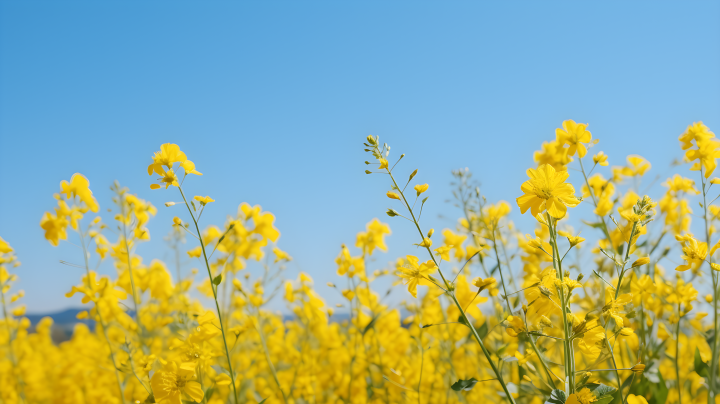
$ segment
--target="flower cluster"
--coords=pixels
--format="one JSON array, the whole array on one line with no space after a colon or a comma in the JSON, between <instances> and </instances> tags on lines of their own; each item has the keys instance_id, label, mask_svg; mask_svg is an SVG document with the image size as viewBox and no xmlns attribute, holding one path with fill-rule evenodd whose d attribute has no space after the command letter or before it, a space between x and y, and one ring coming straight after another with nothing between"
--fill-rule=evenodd
<instances>
[{"instance_id":1,"label":"flower cluster","mask_svg":"<svg viewBox=\"0 0 720 404\"><path fill-rule=\"evenodd\" d=\"M79 263L65 262L80 278L65 296L78 296L84 307L70 336L46 318L33 325L26 316L22 290L15 290L19 262L11 245L0 237L0 294L3 316L0 326L0 403L161 403L165 404L316 403L356 404L505 402L527 404L646 404L697 403L720 404L719 290L720 206L714 204L713 177L720 143L703 123L692 124L678 139L692 170L702 172L694 180L677 173L661 184L667 189L656 201L640 192L652 165L641 156L629 155L622 165L609 167L613 156L589 152L598 144L585 125L567 119L533 156L536 165L528 169L513 202L487 200L469 169L452 171L456 225L441 229L424 228L423 210L435 188L424 182L418 169L402 173L404 154L391 162L390 146L369 135L365 141L367 174L382 174L387 216L411 232L404 244L416 252L386 260L391 225L375 217L351 240L341 243L335 262L337 280L319 287L307 272L297 271L291 253L282 250L275 215L245 202L221 224L205 224L204 210L217 207L210 195L186 197L183 181L201 175L177 144L162 144L146 171L159 177L151 189L165 188L174 219L165 224L171 261L144 261L137 247L148 240L157 207L115 182L111 223L87 214L101 212L86 177L78 173L61 183L56 206L40 219L46 240L56 247L62 240L79 247ZM274 310L284 303L286 316ZM524 220L525 232L513 220Z\"/></svg>"}]
</instances>

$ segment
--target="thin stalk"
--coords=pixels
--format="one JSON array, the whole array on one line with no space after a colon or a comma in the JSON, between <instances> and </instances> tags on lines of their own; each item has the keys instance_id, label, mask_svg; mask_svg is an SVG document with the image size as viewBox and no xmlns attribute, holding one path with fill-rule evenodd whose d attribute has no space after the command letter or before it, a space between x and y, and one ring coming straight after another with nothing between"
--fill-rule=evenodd
<instances>
[{"instance_id":1,"label":"thin stalk","mask_svg":"<svg viewBox=\"0 0 720 404\"><path fill-rule=\"evenodd\" d=\"M675 365L676 375L677 379L678 399L679 402L682 403L682 385L680 376L679 361L679 357L680 353L679 348L680 324L680 305L678 302L678 320L676 332L677 332L676 342Z\"/></svg>"},{"instance_id":2,"label":"thin stalk","mask_svg":"<svg viewBox=\"0 0 720 404\"><path fill-rule=\"evenodd\" d=\"M708 404L714 404L716 393L716 374L718 367L718 357L720 354L718 351L719 346L718 342L720 330L718 320L718 281L720 276L710 269L713 286L713 327L714 333L712 347L712 356L710 366L710 371L708 385ZM706 199L707 191L704 173L704 168L701 166L700 174L702 187L703 199L703 216L705 227L706 246L710 247L710 233ZM711 254L708 258L710 263L714 262Z\"/></svg>"},{"instance_id":3,"label":"thin stalk","mask_svg":"<svg viewBox=\"0 0 720 404\"><path fill-rule=\"evenodd\" d=\"M490 353L485 346L475 328L469 320L461 305L453 293L447 293L459 310L463 318L467 323L475 339L481 348L492 369L501 385L508 401L513 404L515 404L515 401L508 389L499 370L493 361ZM421 229L417 220L414 215L413 211L409 209L409 205L402 190L400 194L404 202L410 213L414 223L419 233L421 239L424 239L424 234ZM434 263L438 269L438 271L446 287L449 287L450 285L444 276L430 247L425 247ZM386 169L396 189L400 189L390 170Z\"/></svg>"},{"instance_id":4,"label":"thin stalk","mask_svg":"<svg viewBox=\"0 0 720 404\"><path fill-rule=\"evenodd\" d=\"M598 202L592 188L589 183L587 175L586 175L582 161L582 158L579 158L580 167L587 187L591 197L594 205L597 209ZM605 234L606 238L609 242L614 251L616 246L614 246L607 227L604 217L599 216L602 224L602 229Z\"/></svg>"},{"instance_id":5,"label":"thin stalk","mask_svg":"<svg viewBox=\"0 0 720 404\"><path fill-rule=\"evenodd\" d=\"M131 285L132 297L134 305L135 318L138 329L138 337L142 345L142 328L139 316L138 298L134 282L134 277L132 267L130 250L128 241L127 240L127 226L125 212L125 205L122 199L122 195L118 192L118 203L121 208L123 239L124 244L127 257L127 262Z\"/></svg>"},{"instance_id":6,"label":"thin stalk","mask_svg":"<svg viewBox=\"0 0 720 404\"><path fill-rule=\"evenodd\" d=\"M276 370L270 357L269 352L264 334L262 330L262 320L260 316L260 312L258 307L258 332L260 336L265 356L274 379L283 397L283 401L287 404L288 403L287 398L280 384L277 374Z\"/></svg>"},{"instance_id":7,"label":"thin stalk","mask_svg":"<svg viewBox=\"0 0 720 404\"><path fill-rule=\"evenodd\" d=\"M567 319L568 311L563 284L556 288L561 300L561 313L563 324L564 340L563 338L564 352L565 380L566 390L569 394L573 394L575 390L574 376L574 357L570 340L571 334ZM558 279L562 282L564 278L564 273L559 256L560 256L557 244L557 237L556 222L553 217L547 214L548 221L553 250L553 265L557 272Z\"/></svg>"},{"instance_id":8,"label":"thin stalk","mask_svg":"<svg viewBox=\"0 0 720 404\"><path fill-rule=\"evenodd\" d=\"M197 221L195 218L191 208L186 199L181 187L178 186L178 188L195 226L197 233L197 238L199 239L204 259L210 280L217 313L226 354L230 376L233 388L234 398L235 404L238 404L238 399L235 382L235 376L232 367L232 362L230 357L230 353L227 342L220 308L217 297L217 293L215 285L212 284L213 279L212 274L207 256L205 247Z\"/></svg>"}]
</instances>

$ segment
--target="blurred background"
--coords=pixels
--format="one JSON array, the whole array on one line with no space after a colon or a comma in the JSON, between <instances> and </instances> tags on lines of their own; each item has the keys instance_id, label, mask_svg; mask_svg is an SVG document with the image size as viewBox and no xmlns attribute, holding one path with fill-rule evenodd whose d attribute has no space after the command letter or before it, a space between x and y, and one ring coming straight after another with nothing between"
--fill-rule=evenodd
<instances>
[{"instance_id":1,"label":"blurred background","mask_svg":"<svg viewBox=\"0 0 720 404\"><path fill-rule=\"evenodd\" d=\"M683 156L677 138L691 122L702 120L712 130L720 132L720 2L422 2L418 1L364 2L305 1L301 2L167 1L137 2L61 1L0 2L0 235L13 246L23 264L18 270L29 313L44 314L80 306L79 299L63 297L81 278L83 270L60 264L60 260L80 263L82 253L68 242L55 249L44 238L39 223L44 212L53 208L60 181L79 171L89 179L105 222L112 223L110 187L115 180L159 208L149 225L152 240L137 247L147 265L153 259L172 259L163 238L171 230L172 216L185 214L183 206L165 207L164 202L181 200L176 189L150 191L147 166L162 143L177 143L204 175L187 179L185 186L189 195L208 195L215 199L202 216L202 225L221 225L244 201L275 213L280 247L293 257L285 276L295 279L300 271L310 274L328 304L341 301L324 283L338 281L334 260L345 242L354 254L355 235L375 216L392 227L388 253L376 255L368 270L390 268L395 258L416 253L416 231L405 220L384 215L393 204L384 194L391 188L386 176L365 174L363 140L372 133L391 146L391 163L403 152L406 156L396 169L401 179L418 167L417 181L430 184L423 220L424 228L454 228L461 212L446 201L451 197L451 170L468 167L490 203L505 199L513 207L512 218L522 232L533 232L534 218L521 215L514 201L543 141L554 140L555 130L566 118L585 123L599 143L590 153L608 153L610 165L623 165L628 154L640 154L653 164L647 178L658 179L641 187L655 198L661 197L660 183L676 171L697 180L685 167L670 167ZM595 234L576 220L591 211L581 204L569 217L590 241ZM390 300L396 302L411 295L397 287ZM201 264L188 258L182 269L187 273ZM581 175L571 170L571 178L579 194ZM98 271L111 274L115 270L109 262ZM286 312L279 299L270 307ZM610 166L599 171L608 178ZM252 264L245 271L261 271ZM196 247L190 238L185 249Z\"/></svg>"}]
</instances>

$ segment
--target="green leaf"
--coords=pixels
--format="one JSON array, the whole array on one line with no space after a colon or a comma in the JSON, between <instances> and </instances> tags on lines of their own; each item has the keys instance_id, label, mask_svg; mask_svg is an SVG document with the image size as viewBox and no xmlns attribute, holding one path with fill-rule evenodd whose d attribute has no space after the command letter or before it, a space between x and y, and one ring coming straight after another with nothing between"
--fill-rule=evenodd
<instances>
[{"instance_id":1,"label":"green leaf","mask_svg":"<svg viewBox=\"0 0 720 404\"><path fill-rule=\"evenodd\" d=\"M485 338L488 332L488 326L487 321L480 326L481 327L476 328L476 330L481 340Z\"/></svg>"},{"instance_id":2,"label":"green leaf","mask_svg":"<svg viewBox=\"0 0 720 404\"><path fill-rule=\"evenodd\" d=\"M386 213L387 215L391 217L400 216L400 214L396 212L396 211L392 209L388 209Z\"/></svg>"},{"instance_id":3,"label":"green leaf","mask_svg":"<svg viewBox=\"0 0 720 404\"><path fill-rule=\"evenodd\" d=\"M222 282L222 274L220 274L212 280L212 283L217 286L218 285Z\"/></svg>"},{"instance_id":4,"label":"green leaf","mask_svg":"<svg viewBox=\"0 0 720 404\"><path fill-rule=\"evenodd\" d=\"M653 391L653 394L650 400L648 400L649 404L666 404L667 398L669 391L667 386L660 372L658 372L659 381L656 385Z\"/></svg>"},{"instance_id":5,"label":"green leaf","mask_svg":"<svg viewBox=\"0 0 720 404\"><path fill-rule=\"evenodd\" d=\"M363 337L371 328L373 328L376 321L379 316L380 315L376 316L367 324L362 333Z\"/></svg>"},{"instance_id":6,"label":"green leaf","mask_svg":"<svg viewBox=\"0 0 720 404\"><path fill-rule=\"evenodd\" d=\"M592 403L595 404L607 404L611 403L614 399L614 397L610 395L609 395L601 398L594 402Z\"/></svg>"},{"instance_id":7,"label":"green leaf","mask_svg":"<svg viewBox=\"0 0 720 404\"><path fill-rule=\"evenodd\" d=\"M472 378L468 380L459 380L452 385L451 388L455 391L470 391L477 384L478 380L474 378Z\"/></svg>"},{"instance_id":8,"label":"green leaf","mask_svg":"<svg viewBox=\"0 0 720 404\"><path fill-rule=\"evenodd\" d=\"M567 398L564 391L556 389L554 389L551 394L551 395L548 399L544 404L563 404L566 402Z\"/></svg>"},{"instance_id":9,"label":"green leaf","mask_svg":"<svg viewBox=\"0 0 720 404\"><path fill-rule=\"evenodd\" d=\"M708 371L709 367L706 363L702 361L699 350L696 346L696 348L694 356L694 369L697 374L703 377L707 378L708 376Z\"/></svg>"},{"instance_id":10,"label":"green leaf","mask_svg":"<svg viewBox=\"0 0 720 404\"><path fill-rule=\"evenodd\" d=\"M582 222L586 225L591 227L594 228L601 229L605 226L603 224L599 222L597 223L591 223L583 220Z\"/></svg>"},{"instance_id":11,"label":"green leaf","mask_svg":"<svg viewBox=\"0 0 720 404\"><path fill-rule=\"evenodd\" d=\"M590 388L593 393L598 399L603 397L609 395L613 394L617 389L613 387L602 384L598 384L596 388Z\"/></svg>"}]
</instances>

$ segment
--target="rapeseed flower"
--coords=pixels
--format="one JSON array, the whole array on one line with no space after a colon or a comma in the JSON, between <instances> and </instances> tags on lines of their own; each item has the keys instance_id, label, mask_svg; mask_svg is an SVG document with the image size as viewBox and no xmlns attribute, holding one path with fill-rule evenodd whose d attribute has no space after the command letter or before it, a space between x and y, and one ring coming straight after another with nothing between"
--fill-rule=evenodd
<instances>
[{"instance_id":1,"label":"rapeseed flower","mask_svg":"<svg viewBox=\"0 0 720 404\"><path fill-rule=\"evenodd\" d=\"M533 216L547 210L548 214L555 218L559 219L564 217L567 211L567 207L576 207L580 202L574 195L575 191L572 185L564 182L570 175L566 172L557 172L552 166L544 165L536 169L528 169L527 174L530 179L522 184L521 190L526 194L517 198L517 203L523 214L530 209Z\"/></svg>"}]
</instances>

